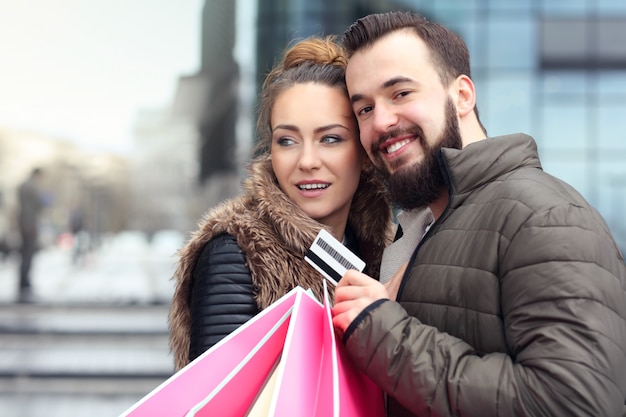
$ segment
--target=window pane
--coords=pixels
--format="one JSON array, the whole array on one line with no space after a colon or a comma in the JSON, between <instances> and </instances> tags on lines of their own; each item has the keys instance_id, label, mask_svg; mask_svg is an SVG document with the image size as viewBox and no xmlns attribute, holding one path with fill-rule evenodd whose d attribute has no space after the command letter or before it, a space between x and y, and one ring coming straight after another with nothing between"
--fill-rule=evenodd
<instances>
[{"instance_id":1,"label":"window pane","mask_svg":"<svg viewBox=\"0 0 626 417\"><path fill-rule=\"evenodd\" d=\"M490 75L484 87L484 92L478 91L477 103L479 108L480 116L488 131L489 136L493 136L521 132L531 134L533 129L532 123L534 110L533 101L533 83L530 76L518 75Z\"/></svg>"},{"instance_id":2,"label":"window pane","mask_svg":"<svg viewBox=\"0 0 626 417\"><path fill-rule=\"evenodd\" d=\"M533 1L507 0L489 0L488 3L489 3L488 7L493 11L513 12L517 13L522 12L530 12L534 7Z\"/></svg>"},{"instance_id":3,"label":"window pane","mask_svg":"<svg viewBox=\"0 0 626 417\"><path fill-rule=\"evenodd\" d=\"M582 18L560 18L546 18L541 21L541 67L548 69L561 68L600 69L626 68L626 44L624 40L626 36L626 18L611 17L601 18L586 17Z\"/></svg>"},{"instance_id":4,"label":"window pane","mask_svg":"<svg viewBox=\"0 0 626 417\"><path fill-rule=\"evenodd\" d=\"M582 97L589 91L589 81L585 72L561 71L552 71L548 72L544 72L543 81L543 91L547 98L557 99L560 97L567 98L572 97Z\"/></svg>"},{"instance_id":5,"label":"window pane","mask_svg":"<svg viewBox=\"0 0 626 417\"><path fill-rule=\"evenodd\" d=\"M598 13L602 15L613 15L616 13L626 13L626 1L620 0L596 0L597 4Z\"/></svg>"},{"instance_id":6,"label":"window pane","mask_svg":"<svg viewBox=\"0 0 626 417\"><path fill-rule=\"evenodd\" d=\"M556 61L563 60L575 60L584 59L587 54L587 39L589 36L589 26L587 20L583 19L547 19L542 21L541 32L542 60L552 60Z\"/></svg>"},{"instance_id":7,"label":"window pane","mask_svg":"<svg viewBox=\"0 0 626 417\"><path fill-rule=\"evenodd\" d=\"M587 144L587 116L586 107L581 103L547 103L544 108L542 118L543 123L542 146L546 148L555 149L561 148L565 151L572 150L581 150L586 148Z\"/></svg>"},{"instance_id":8,"label":"window pane","mask_svg":"<svg viewBox=\"0 0 626 417\"><path fill-rule=\"evenodd\" d=\"M542 11L547 15L553 14L557 14L561 16L566 14L573 15L579 15L586 11L587 11L587 0L542 0L541 5Z\"/></svg>"},{"instance_id":9,"label":"window pane","mask_svg":"<svg viewBox=\"0 0 626 417\"><path fill-rule=\"evenodd\" d=\"M432 11L437 15L449 13L466 12L476 10L478 2L483 0L465 0L461 1L457 0L439 0L435 1L432 1Z\"/></svg>"},{"instance_id":10,"label":"window pane","mask_svg":"<svg viewBox=\"0 0 626 417\"><path fill-rule=\"evenodd\" d=\"M481 17L476 19L466 19L461 22L456 22L456 26L451 26L451 29L461 36L465 42L469 50L472 70L477 69L486 68L488 67L487 56L487 49L485 43L481 34L484 33L484 21Z\"/></svg>"},{"instance_id":11,"label":"window pane","mask_svg":"<svg viewBox=\"0 0 626 417\"><path fill-rule=\"evenodd\" d=\"M597 79L599 93L603 95L613 96L616 95L626 95L626 71L614 72L605 71L600 74ZM626 101L626 97L622 98Z\"/></svg>"},{"instance_id":12,"label":"window pane","mask_svg":"<svg viewBox=\"0 0 626 417\"><path fill-rule=\"evenodd\" d=\"M626 102L613 105L603 105L598 108L598 145L604 150L609 152L617 150L626 152ZM626 165L626 161L621 162Z\"/></svg>"},{"instance_id":13,"label":"window pane","mask_svg":"<svg viewBox=\"0 0 626 417\"><path fill-rule=\"evenodd\" d=\"M624 222L624 213L626 210L626 168L623 161L602 161L599 165L599 176L600 178L597 191L598 201L594 205L600 212L608 223L609 227L622 249L626 249L626 225Z\"/></svg>"},{"instance_id":14,"label":"window pane","mask_svg":"<svg viewBox=\"0 0 626 417\"><path fill-rule=\"evenodd\" d=\"M496 21L487 22L488 32L487 36L488 48L488 64L494 68L534 68L536 65L536 50L535 27L534 22L523 17L514 19L499 19Z\"/></svg>"},{"instance_id":15,"label":"window pane","mask_svg":"<svg viewBox=\"0 0 626 417\"><path fill-rule=\"evenodd\" d=\"M564 181L573 187L587 199L589 199L588 190L588 175L587 171L588 167L584 160L569 160L565 161L561 159L553 159L543 156L540 152L541 161L544 171Z\"/></svg>"},{"instance_id":16,"label":"window pane","mask_svg":"<svg viewBox=\"0 0 626 417\"><path fill-rule=\"evenodd\" d=\"M626 64L626 19L611 19L607 18L599 21L596 28L598 39L594 51L594 56L602 61L606 61L607 65L618 65L622 63Z\"/></svg>"}]
</instances>

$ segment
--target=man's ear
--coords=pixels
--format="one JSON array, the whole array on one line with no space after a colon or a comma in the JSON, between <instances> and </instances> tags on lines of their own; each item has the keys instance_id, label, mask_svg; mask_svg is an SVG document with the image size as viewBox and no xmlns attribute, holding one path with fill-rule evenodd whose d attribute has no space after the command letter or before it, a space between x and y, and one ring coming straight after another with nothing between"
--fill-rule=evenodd
<instances>
[{"instance_id":1,"label":"man's ear","mask_svg":"<svg viewBox=\"0 0 626 417\"><path fill-rule=\"evenodd\" d=\"M454 88L453 95L456 99L456 107L460 118L465 116L474 110L476 100L475 87L471 79L468 76L461 74L453 83Z\"/></svg>"}]
</instances>

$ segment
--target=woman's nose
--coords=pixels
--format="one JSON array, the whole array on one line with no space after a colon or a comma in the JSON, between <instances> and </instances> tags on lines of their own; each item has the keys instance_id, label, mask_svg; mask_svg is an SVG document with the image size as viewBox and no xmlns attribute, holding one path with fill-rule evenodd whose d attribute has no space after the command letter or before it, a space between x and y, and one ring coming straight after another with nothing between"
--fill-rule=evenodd
<instances>
[{"instance_id":1,"label":"woman's nose","mask_svg":"<svg viewBox=\"0 0 626 417\"><path fill-rule=\"evenodd\" d=\"M304 146L299 158L298 167L303 170L311 170L319 168L322 164L319 152L314 145L308 145Z\"/></svg>"}]
</instances>

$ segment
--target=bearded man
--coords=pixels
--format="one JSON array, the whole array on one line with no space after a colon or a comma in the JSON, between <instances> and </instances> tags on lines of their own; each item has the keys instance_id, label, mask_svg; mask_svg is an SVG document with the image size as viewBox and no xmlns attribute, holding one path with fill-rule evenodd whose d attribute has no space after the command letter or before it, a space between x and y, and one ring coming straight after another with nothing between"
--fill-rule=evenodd
<instances>
[{"instance_id":1,"label":"bearded man","mask_svg":"<svg viewBox=\"0 0 626 417\"><path fill-rule=\"evenodd\" d=\"M333 322L354 362L388 395L388 416L622 416L626 391L626 270L624 259L603 218L574 188L542 171L534 138L521 134L488 138L478 116L467 47L458 35L411 12L395 12L362 17L345 32L344 46L349 56L346 79L353 108L359 124L361 142L384 179L394 203L405 210L400 217L401 238L386 249L380 276L394 276L385 285L357 271L347 271L334 292ZM384 275L385 259L394 265Z\"/></svg>"}]
</instances>

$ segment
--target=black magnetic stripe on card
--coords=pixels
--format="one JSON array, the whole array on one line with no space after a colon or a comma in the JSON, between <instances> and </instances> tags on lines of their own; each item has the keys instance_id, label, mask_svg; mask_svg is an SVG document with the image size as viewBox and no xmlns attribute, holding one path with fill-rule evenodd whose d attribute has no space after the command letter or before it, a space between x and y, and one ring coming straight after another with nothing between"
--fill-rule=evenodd
<instances>
[{"instance_id":1,"label":"black magnetic stripe on card","mask_svg":"<svg viewBox=\"0 0 626 417\"><path fill-rule=\"evenodd\" d=\"M337 282L343 277L337 272L329 265L317 255L309 249L305 256L312 260L313 262L329 276Z\"/></svg>"}]
</instances>

